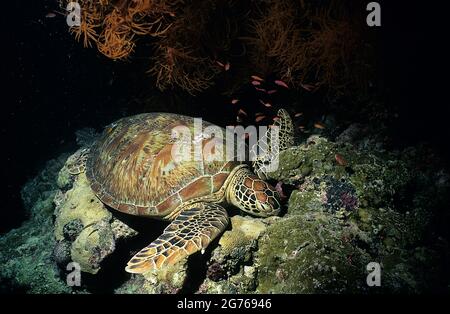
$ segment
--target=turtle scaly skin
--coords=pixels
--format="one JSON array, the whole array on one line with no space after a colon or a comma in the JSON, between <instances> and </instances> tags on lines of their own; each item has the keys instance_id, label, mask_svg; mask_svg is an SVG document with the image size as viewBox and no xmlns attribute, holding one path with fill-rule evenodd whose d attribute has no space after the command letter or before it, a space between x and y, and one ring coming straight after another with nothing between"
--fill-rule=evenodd
<instances>
[{"instance_id":1,"label":"turtle scaly skin","mask_svg":"<svg viewBox=\"0 0 450 314\"><path fill-rule=\"evenodd\" d=\"M192 140L202 145L201 158L180 160L173 157L174 145L179 145L174 134L181 130L188 130L194 135L194 118L168 113L148 113L124 118L106 127L102 135L88 150L82 152L78 164L74 162L74 172L86 169L86 175L95 194L105 204L117 210L128 214L163 219L171 222L159 237L135 255L127 264L126 271L133 273L141 273L173 264L181 259L198 251L202 251L228 226L228 215L222 204L231 204L256 216L265 217L278 214L281 207L278 192L260 177L264 177L265 169L257 169L260 176L256 176L245 163L223 159L208 158L208 145L225 140L210 136ZM288 114L280 111L281 119L276 122L281 127L280 143L290 143L292 129L286 126L292 124ZM195 154L195 150L190 146L182 146L192 144L190 140L181 145L186 154ZM203 120L203 127L217 127Z\"/></svg>"}]
</instances>

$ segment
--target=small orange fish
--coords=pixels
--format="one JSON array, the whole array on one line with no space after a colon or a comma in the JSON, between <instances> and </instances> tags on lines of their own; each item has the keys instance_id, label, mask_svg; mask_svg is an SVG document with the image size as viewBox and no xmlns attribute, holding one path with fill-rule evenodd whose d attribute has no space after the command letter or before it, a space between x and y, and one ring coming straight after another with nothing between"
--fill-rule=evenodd
<instances>
[{"instance_id":1,"label":"small orange fish","mask_svg":"<svg viewBox=\"0 0 450 314\"><path fill-rule=\"evenodd\" d=\"M239 109L238 114L239 115L248 116L248 115L243 109Z\"/></svg>"},{"instance_id":2,"label":"small orange fish","mask_svg":"<svg viewBox=\"0 0 450 314\"><path fill-rule=\"evenodd\" d=\"M256 90L261 92L265 92L267 91L263 88L261 88L255 87Z\"/></svg>"},{"instance_id":3,"label":"small orange fish","mask_svg":"<svg viewBox=\"0 0 450 314\"><path fill-rule=\"evenodd\" d=\"M52 18L56 17L56 14L54 12L50 12L46 14L45 17L48 18Z\"/></svg>"},{"instance_id":4,"label":"small orange fish","mask_svg":"<svg viewBox=\"0 0 450 314\"><path fill-rule=\"evenodd\" d=\"M266 107L268 108L273 107L271 106L273 105L268 102L266 103L260 99L261 100L259 100L261 104L262 104Z\"/></svg>"},{"instance_id":5,"label":"small orange fish","mask_svg":"<svg viewBox=\"0 0 450 314\"><path fill-rule=\"evenodd\" d=\"M343 156L339 154L335 154L335 159L338 164L342 166L346 166L347 165L347 161L343 158Z\"/></svg>"},{"instance_id":6,"label":"small orange fish","mask_svg":"<svg viewBox=\"0 0 450 314\"><path fill-rule=\"evenodd\" d=\"M261 112L257 112L256 114L255 112L255 116L263 115L265 114Z\"/></svg>"},{"instance_id":7,"label":"small orange fish","mask_svg":"<svg viewBox=\"0 0 450 314\"><path fill-rule=\"evenodd\" d=\"M260 86L261 84L261 82L259 81L254 80L253 82L252 80L252 85L255 86Z\"/></svg>"},{"instance_id":8,"label":"small orange fish","mask_svg":"<svg viewBox=\"0 0 450 314\"><path fill-rule=\"evenodd\" d=\"M268 92L266 93L270 95L275 93L278 91L276 90L271 90L267 91Z\"/></svg>"},{"instance_id":9,"label":"small orange fish","mask_svg":"<svg viewBox=\"0 0 450 314\"><path fill-rule=\"evenodd\" d=\"M314 124L314 127L318 129L325 129L325 125L323 123L319 122L318 122Z\"/></svg>"},{"instance_id":10,"label":"small orange fish","mask_svg":"<svg viewBox=\"0 0 450 314\"><path fill-rule=\"evenodd\" d=\"M234 99L230 102L233 104L237 104L239 101L239 99Z\"/></svg>"},{"instance_id":11,"label":"small orange fish","mask_svg":"<svg viewBox=\"0 0 450 314\"><path fill-rule=\"evenodd\" d=\"M299 117L303 115L303 113L296 113L294 117Z\"/></svg>"},{"instance_id":12,"label":"small orange fish","mask_svg":"<svg viewBox=\"0 0 450 314\"><path fill-rule=\"evenodd\" d=\"M280 117L279 116L275 116L273 119L273 121L276 121L280 119Z\"/></svg>"},{"instance_id":13,"label":"small orange fish","mask_svg":"<svg viewBox=\"0 0 450 314\"><path fill-rule=\"evenodd\" d=\"M289 87L286 83L281 80L276 80L273 82L277 85L288 89Z\"/></svg>"},{"instance_id":14,"label":"small orange fish","mask_svg":"<svg viewBox=\"0 0 450 314\"><path fill-rule=\"evenodd\" d=\"M267 117L263 115L259 115L261 116L257 116L255 119L255 122L259 122L265 119Z\"/></svg>"},{"instance_id":15,"label":"small orange fish","mask_svg":"<svg viewBox=\"0 0 450 314\"><path fill-rule=\"evenodd\" d=\"M244 139L248 139L249 137L249 133L245 133L243 134L242 134L241 138Z\"/></svg>"},{"instance_id":16,"label":"small orange fish","mask_svg":"<svg viewBox=\"0 0 450 314\"><path fill-rule=\"evenodd\" d=\"M222 67L225 67L225 65L219 61L216 61L217 64Z\"/></svg>"},{"instance_id":17,"label":"small orange fish","mask_svg":"<svg viewBox=\"0 0 450 314\"><path fill-rule=\"evenodd\" d=\"M229 70L231 65L230 64L228 61L224 66L224 70L227 71Z\"/></svg>"},{"instance_id":18,"label":"small orange fish","mask_svg":"<svg viewBox=\"0 0 450 314\"><path fill-rule=\"evenodd\" d=\"M315 86L308 84L304 84L300 83L300 86L305 89L305 90L310 91L314 90Z\"/></svg>"},{"instance_id":19,"label":"small orange fish","mask_svg":"<svg viewBox=\"0 0 450 314\"><path fill-rule=\"evenodd\" d=\"M262 82L265 80L260 77L256 75L252 75L251 77L253 80Z\"/></svg>"}]
</instances>

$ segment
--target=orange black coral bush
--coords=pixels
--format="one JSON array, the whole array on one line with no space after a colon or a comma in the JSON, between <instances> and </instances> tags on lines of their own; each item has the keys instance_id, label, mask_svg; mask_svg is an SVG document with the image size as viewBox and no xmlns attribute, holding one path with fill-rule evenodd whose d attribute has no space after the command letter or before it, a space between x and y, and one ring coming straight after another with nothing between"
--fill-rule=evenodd
<instances>
[{"instance_id":1,"label":"orange black coral bush","mask_svg":"<svg viewBox=\"0 0 450 314\"><path fill-rule=\"evenodd\" d=\"M310 86L317 89L324 86L336 93L342 93L350 86L362 83L361 77L366 70L360 65L367 56L364 51L364 42L361 37L360 26L349 13L346 7L346 1L324 1L320 2L287 0L281 1L267 1L262 11L250 22L254 36L248 39L254 67L262 73L276 73L281 78L295 87Z\"/></svg>"},{"instance_id":2,"label":"orange black coral bush","mask_svg":"<svg viewBox=\"0 0 450 314\"><path fill-rule=\"evenodd\" d=\"M167 31L170 26L170 17L174 14L172 8L163 2L148 0L120 0L118 1L106 0L95 1L91 0L75 0L80 4L81 10L81 25L72 27L70 31L75 34L76 40L82 40L85 47L89 47L95 44L101 53L112 59L123 59L128 57L133 51L137 35L162 36ZM70 1L62 0L61 5L64 6Z\"/></svg>"},{"instance_id":3,"label":"orange black coral bush","mask_svg":"<svg viewBox=\"0 0 450 314\"><path fill-rule=\"evenodd\" d=\"M359 58L357 52L362 43L359 28L345 5L351 1L261 0L108 0L78 0L82 9L80 26L72 27L71 31L85 47L96 46L101 53L115 61L131 57L139 39L150 38L151 48L148 58L152 62L148 71L155 79L156 84L161 90L177 87L193 94L201 92L214 84L222 69L216 65L234 58L233 73L248 73L255 72L265 75L274 75L288 82L294 87L311 86L329 89L341 94L351 85L361 82L361 64L366 64L364 57ZM244 52L237 57L233 55L232 46L237 44ZM64 6L69 0L60 0Z\"/></svg>"}]
</instances>

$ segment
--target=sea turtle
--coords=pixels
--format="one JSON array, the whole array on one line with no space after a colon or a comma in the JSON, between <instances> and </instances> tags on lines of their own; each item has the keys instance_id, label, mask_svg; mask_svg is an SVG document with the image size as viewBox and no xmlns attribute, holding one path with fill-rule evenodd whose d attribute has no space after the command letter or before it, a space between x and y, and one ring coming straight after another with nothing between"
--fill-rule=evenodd
<instances>
[{"instance_id":1,"label":"sea turtle","mask_svg":"<svg viewBox=\"0 0 450 314\"><path fill-rule=\"evenodd\" d=\"M174 157L173 148L177 142L176 131L181 127L193 131L195 118L171 113L146 113L120 119L106 127L103 133L90 147L79 152L75 162L69 164L69 171L73 174L85 172L91 187L98 198L105 204L121 212L134 215L159 218L171 222L158 238L140 251L128 263L125 270L131 273L141 273L175 263L186 256L205 249L212 240L225 230L228 224L228 214L222 204L231 204L246 212L262 217L277 215L280 209L280 200L278 192L269 184L260 178L265 173L261 168L265 160L256 160L253 166L258 168L259 177L254 174L247 163L234 160L229 161L207 158L208 152L205 147L217 140L225 142L225 137L201 136L192 140L201 143L200 158L181 160ZM278 113L279 119L273 124L279 126L280 134L279 149L285 149L293 142L293 125L288 113L282 109ZM213 124L203 121L203 127L215 126ZM214 153L215 146L209 151ZM187 152L193 154L193 148ZM270 128L266 135L270 135Z\"/></svg>"}]
</instances>

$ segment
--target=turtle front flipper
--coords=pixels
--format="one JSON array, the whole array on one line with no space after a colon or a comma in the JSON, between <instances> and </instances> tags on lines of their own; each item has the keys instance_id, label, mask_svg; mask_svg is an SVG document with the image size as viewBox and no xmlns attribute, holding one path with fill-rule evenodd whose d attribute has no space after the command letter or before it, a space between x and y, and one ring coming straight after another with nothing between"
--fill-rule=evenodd
<instances>
[{"instance_id":1,"label":"turtle front flipper","mask_svg":"<svg viewBox=\"0 0 450 314\"><path fill-rule=\"evenodd\" d=\"M267 173L271 171L273 165L273 161L278 157L278 153L294 145L294 125L288 112L284 109L279 109L277 115L278 119L274 122L273 126L278 127L278 138L275 140L273 132L274 128L269 128L266 132L252 148L252 153L255 157L253 161L253 165L254 171L260 179L267 180Z\"/></svg>"},{"instance_id":2,"label":"turtle front flipper","mask_svg":"<svg viewBox=\"0 0 450 314\"><path fill-rule=\"evenodd\" d=\"M284 109L279 109L277 115L280 118L274 122L274 125L279 127L279 151L286 150L294 145L294 125L292 120L288 112Z\"/></svg>"},{"instance_id":3,"label":"turtle front flipper","mask_svg":"<svg viewBox=\"0 0 450 314\"><path fill-rule=\"evenodd\" d=\"M201 202L192 205L182 210L179 214L156 240L136 254L127 264L126 271L132 273L143 273L153 269L160 269L165 266L174 264L183 258L201 250L202 251L210 244L213 239L223 232L228 224L228 216L226 210L218 204Z\"/></svg>"}]
</instances>

